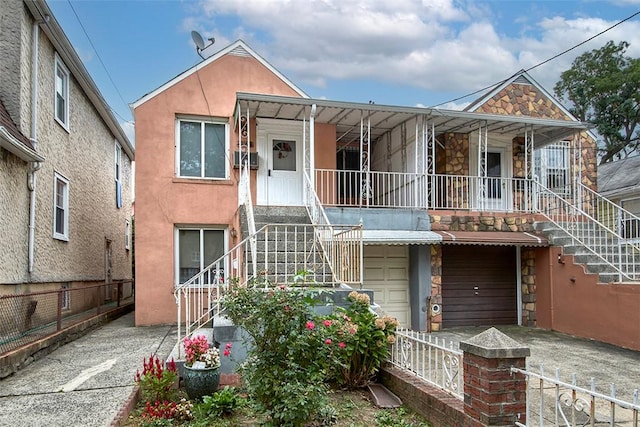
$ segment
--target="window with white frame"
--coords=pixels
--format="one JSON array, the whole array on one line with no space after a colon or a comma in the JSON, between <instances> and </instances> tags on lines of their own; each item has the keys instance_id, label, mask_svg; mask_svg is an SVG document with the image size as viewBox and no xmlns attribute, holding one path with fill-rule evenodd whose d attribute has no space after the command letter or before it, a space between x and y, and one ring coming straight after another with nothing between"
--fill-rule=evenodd
<instances>
[{"instance_id":1,"label":"window with white frame","mask_svg":"<svg viewBox=\"0 0 640 427\"><path fill-rule=\"evenodd\" d=\"M225 230L221 229L207 228L177 228L176 233L176 283L180 284L184 283L225 254Z\"/></svg>"},{"instance_id":2,"label":"window with white frame","mask_svg":"<svg viewBox=\"0 0 640 427\"><path fill-rule=\"evenodd\" d=\"M206 121L187 119L177 119L176 139L177 157L176 174L181 177L189 177L227 179L228 175L226 156L228 148L228 123L221 121Z\"/></svg>"},{"instance_id":3,"label":"window with white frame","mask_svg":"<svg viewBox=\"0 0 640 427\"><path fill-rule=\"evenodd\" d=\"M121 147L116 140L115 145L115 156L114 161L115 179L116 201L116 206L119 210L122 206L122 192L121 171L122 151Z\"/></svg>"},{"instance_id":4,"label":"window with white frame","mask_svg":"<svg viewBox=\"0 0 640 427\"><path fill-rule=\"evenodd\" d=\"M55 63L55 119L67 130L69 126L69 91L70 73L59 57L56 54Z\"/></svg>"},{"instance_id":5,"label":"window with white frame","mask_svg":"<svg viewBox=\"0 0 640 427\"><path fill-rule=\"evenodd\" d=\"M69 310L71 307L71 293L69 289L71 288L70 284L68 283L64 283L66 284L62 284L61 288L62 296L62 304L61 309L64 310Z\"/></svg>"},{"instance_id":6,"label":"window with white frame","mask_svg":"<svg viewBox=\"0 0 640 427\"><path fill-rule=\"evenodd\" d=\"M54 199L53 232L53 237L62 240L68 240L69 236L69 181L61 175L55 172L54 177Z\"/></svg>"},{"instance_id":7,"label":"window with white frame","mask_svg":"<svg viewBox=\"0 0 640 427\"><path fill-rule=\"evenodd\" d=\"M570 193L570 164L569 160L570 156L569 141L563 141L537 149L534 156L535 162L534 170L539 182L545 187L556 193L565 195Z\"/></svg>"},{"instance_id":8,"label":"window with white frame","mask_svg":"<svg viewBox=\"0 0 640 427\"><path fill-rule=\"evenodd\" d=\"M131 240L131 227L130 222L129 220L125 220L125 248L126 250L130 250Z\"/></svg>"}]
</instances>

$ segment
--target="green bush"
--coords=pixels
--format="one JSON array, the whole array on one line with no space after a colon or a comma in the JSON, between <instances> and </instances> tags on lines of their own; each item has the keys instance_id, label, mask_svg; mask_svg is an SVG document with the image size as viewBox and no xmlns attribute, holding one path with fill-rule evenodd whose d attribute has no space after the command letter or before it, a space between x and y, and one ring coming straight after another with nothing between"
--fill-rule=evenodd
<instances>
[{"instance_id":1,"label":"green bush","mask_svg":"<svg viewBox=\"0 0 640 427\"><path fill-rule=\"evenodd\" d=\"M209 417L221 417L231 415L243 403L241 398L236 393L235 389L225 386L223 389L218 391L211 396L204 396L203 401L199 406L202 411Z\"/></svg>"},{"instance_id":2,"label":"green bush","mask_svg":"<svg viewBox=\"0 0 640 427\"><path fill-rule=\"evenodd\" d=\"M246 382L249 393L259 407L270 419L273 425L300 425L306 421L311 420L325 404L327 387L325 382L330 350L324 341L320 328L316 327L312 307L321 291L308 288L302 289L288 289L283 286L267 289L241 288L225 298L226 313L236 325L243 327L252 339L252 345L247 359L242 368L243 378Z\"/></svg>"}]
</instances>

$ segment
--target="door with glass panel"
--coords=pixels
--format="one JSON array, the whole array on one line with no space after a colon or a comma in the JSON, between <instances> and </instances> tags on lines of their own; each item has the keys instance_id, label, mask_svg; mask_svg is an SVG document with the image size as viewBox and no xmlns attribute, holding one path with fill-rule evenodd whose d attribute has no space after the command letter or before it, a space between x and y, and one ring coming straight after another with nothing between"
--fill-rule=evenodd
<instances>
[{"instance_id":1,"label":"door with glass panel","mask_svg":"<svg viewBox=\"0 0 640 427\"><path fill-rule=\"evenodd\" d=\"M292 136L280 135L269 135L267 139L268 141L267 152L268 160L267 183L267 193L268 205L295 206L302 206L302 148L300 138Z\"/></svg>"}]
</instances>

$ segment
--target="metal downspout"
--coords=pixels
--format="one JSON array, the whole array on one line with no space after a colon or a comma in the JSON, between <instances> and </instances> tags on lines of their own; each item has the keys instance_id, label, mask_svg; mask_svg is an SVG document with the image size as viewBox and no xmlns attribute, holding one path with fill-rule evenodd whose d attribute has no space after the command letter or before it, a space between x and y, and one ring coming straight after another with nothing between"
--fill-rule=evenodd
<instances>
[{"instance_id":1,"label":"metal downspout","mask_svg":"<svg viewBox=\"0 0 640 427\"><path fill-rule=\"evenodd\" d=\"M32 29L32 71L31 75L32 85L31 110L31 142L36 153L38 144L37 135L37 125L38 109L37 105L38 99L38 63L39 41L39 27L41 23L48 21L49 17L47 15L44 20L38 20L34 21ZM37 180L36 173L41 167L41 162L31 162L28 178L28 189L30 193L29 214L28 245L28 273L30 277L33 272L34 268L35 236L35 221L36 199L36 188Z\"/></svg>"}]
</instances>

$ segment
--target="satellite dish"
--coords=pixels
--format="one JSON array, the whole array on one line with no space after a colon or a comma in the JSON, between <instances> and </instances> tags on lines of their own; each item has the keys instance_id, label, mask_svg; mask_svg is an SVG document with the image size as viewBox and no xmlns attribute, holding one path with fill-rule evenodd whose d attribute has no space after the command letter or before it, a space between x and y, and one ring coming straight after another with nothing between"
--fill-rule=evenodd
<instances>
[{"instance_id":1,"label":"satellite dish","mask_svg":"<svg viewBox=\"0 0 640 427\"><path fill-rule=\"evenodd\" d=\"M197 31L193 30L195 31L191 31L191 35L194 42L198 50L201 50L205 48L204 40L200 34Z\"/></svg>"},{"instance_id":2,"label":"satellite dish","mask_svg":"<svg viewBox=\"0 0 640 427\"><path fill-rule=\"evenodd\" d=\"M215 43L215 39L214 38L210 38L208 39L210 43L206 46L203 38L198 32L194 30L195 31L191 31L192 40L193 40L196 46L196 50L199 56L204 59L204 57L201 53L203 50Z\"/></svg>"}]
</instances>

